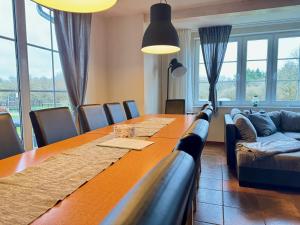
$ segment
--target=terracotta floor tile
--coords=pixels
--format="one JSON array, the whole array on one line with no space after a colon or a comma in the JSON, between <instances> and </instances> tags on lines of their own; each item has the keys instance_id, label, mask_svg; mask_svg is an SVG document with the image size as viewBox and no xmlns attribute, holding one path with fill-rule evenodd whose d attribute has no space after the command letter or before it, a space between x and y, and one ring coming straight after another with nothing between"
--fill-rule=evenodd
<instances>
[{"instance_id":1,"label":"terracotta floor tile","mask_svg":"<svg viewBox=\"0 0 300 225\"><path fill-rule=\"evenodd\" d=\"M223 190L225 191L242 192L252 193L256 193L256 192L255 188L253 188L243 187L239 186L239 182L235 179L231 179L233 180L223 180Z\"/></svg>"},{"instance_id":2,"label":"terracotta floor tile","mask_svg":"<svg viewBox=\"0 0 300 225\"><path fill-rule=\"evenodd\" d=\"M202 177L200 177L200 181L199 186L201 188L217 190L222 190L222 180L218 179L214 179Z\"/></svg>"},{"instance_id":3,"label":"terracotta floor tile","mask_svg":"<svg viewBox=\"0 0 300 225\"><path fill-rule=\"evenodd\" d=\"M221 179L223 178L222 171L221 169L216 169L202 168L201 171L200 177L201 175L201 177L212 178L217 179Z\"/></svg>"},{"instance_id":4,"label":"terracotta floor tile","mask_svg":"<svg viewBox=\"0 0 300 225\"><path fill-rule=\"evenodd\" d=\"M299 217L300 219L300 214L297 208L293 202L289 200L285 199L272 198L268 197L259 197L258 200L259 205L263 212L268 218L278 214L291 217Z\"/></svg>"},{"instance_id":5,"label":"terracotta floor tile","mask_svg":"<svg viewBox=\"0 0 300 225\"><path fill-rule=\"evenodd\" d=\"M215 205L211 204L202 203L198 203L197 208L197 210L194 215L194 220L209 223L223 225L223 211L222 206Z\"/></svg>"},{"instance_id":6,"label":"terracotta floor tile","mask_svg":"<svg viewBox=\"0 0 300 225\"><path fill-rule=\"evenodd\" d=\"M224 190L223 195L224 206L234 207L238 208L247 209L258 209L259 205L257 198L255 193L251 193L241 192L243 193L237 192L225 192Z\"/></svg>"},{"instance_id":7,"label":"terracotta floor tile","mask_svg":"<svg viewBox=\"0 0 300 225\"><path fill-rule=\"evenodd\" d=\"M264 223L263 214L258 210L246 210L238 208L224 207L224 225L262 225L266 224Z\"/></svg>"},{"instance_id":8,"label":"terracotta floor tile","mask_svg":"<svg viewBox=\"0 0 300 225\"><path fill-rule=\"evenodd\" d=\"M258 224L277 225L300 225L300 192L295 192L280 190L273 190L244 187L240 187L237 179L234 173L227 168L226 157L224 145L212 144L207 144L202 155L202 171L200 181L200 188L198 193L197 210L194 217L196 225L223 224L223 209L224 211L224 223L230 225L254 225ZM224 206L218 205L221 201ZM219 180L221 176L223 180ZM222 197L219 196L222 192Z\"/></svg>"},{"instance_id":9,"label":"terracotta floor tile","mask_svg":"<svg viewBox=\"0 0 300 225\"><path fill-rule=\"evenodd\" d=\"M222 205L223 203L222 191L219 191L207 189L199 189L198 196L197 195L197 200L198 202L207 203L213 204Z\"/></svg>"}]
</instances>

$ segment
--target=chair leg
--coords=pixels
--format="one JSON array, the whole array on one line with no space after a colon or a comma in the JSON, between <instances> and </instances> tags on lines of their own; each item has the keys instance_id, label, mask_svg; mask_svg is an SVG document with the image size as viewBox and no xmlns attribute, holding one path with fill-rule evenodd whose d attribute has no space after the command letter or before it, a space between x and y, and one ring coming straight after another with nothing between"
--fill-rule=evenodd
<instances>
[{"instance_id":1,"label":"chair leg","mask_svg":"<svg viewBox=\"0 0 300 225\"><path fill-rule=\"evenodd\" d=\"M193 221L194 207L193 203L189 210L187 219L185 224L188 225L193 225L194 222Z\"/></svg>"}]
</instances>

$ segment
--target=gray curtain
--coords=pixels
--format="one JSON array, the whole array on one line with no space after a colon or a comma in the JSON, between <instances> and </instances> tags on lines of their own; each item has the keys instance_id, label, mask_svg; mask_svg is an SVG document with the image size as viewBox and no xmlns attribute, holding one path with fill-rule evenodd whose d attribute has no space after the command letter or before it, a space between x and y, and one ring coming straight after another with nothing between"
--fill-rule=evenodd
<instances>
[{"instance_id":1,"label":"gray curtain","mask_svg":"<svg viewBox=\"0 0 300 225\"><path fill-rule=\"evenodd\" d=\"M219 77L225 55L229 38L231 32L232 26L228 25L224 26L219 26L199 28L199 33L203 56L206 70L209 84L210 84L209 93L209 100L214 108L215 112L217 111L217 92L216 87Z\"/></svg>"},{"instance_id":2,"label":"gray curtain","mask_svg":"<svg viewBox=\"0 0 300 225\"><path fill-rule=\"evenodd\" d=\"M58 47L62 68L66 83L66 85L70 100L73 111L77 122L77 110L78 106L84 104L84 102L88 77L88 69L89 47L90 40L91 22L92 14L87 14L71 13L54 10L54 21Z\"/></svg>"}]
</instances>

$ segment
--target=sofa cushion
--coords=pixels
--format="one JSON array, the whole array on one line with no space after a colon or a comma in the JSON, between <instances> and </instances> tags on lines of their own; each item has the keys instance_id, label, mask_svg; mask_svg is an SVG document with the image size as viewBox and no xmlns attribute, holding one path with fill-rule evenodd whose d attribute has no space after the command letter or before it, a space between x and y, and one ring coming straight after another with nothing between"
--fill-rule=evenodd
<instances>
[{"instance_id":1,"label":"sofa cushion","mask_svg":"<svg viewBox=\"0 0 300 225\"><path fill-rule=\"evenodd\" d=\"M280 125L281 121L281 112L279 111L273 111L271 112L266 113L270 116L270 117L275 125L278 131L279 130L281 129Z\"/></svg>"},{"instance_id":2,"label":"sofa cushion","mask_svg":"<svg viewBox=\"0 0 300 225\"><path fill-rule=\"evenodd\" d=\"M286 136L300 141L300 132L285 132L282 134L286 135Z\"/></svg>"},{"instance_id":3,"label":"sofa cushion","mask_svg":"<svg viewBox=\"0 0 300 225\"><path fill-rule=\"evenodd\" d=\"M277 130L276 126L275 125L268 114L264 113L253 113L255 114L250 114L248 117L255 128L258 134L258 136L268 136L275 133Z\"/></svg>"},{"instance_id":4,"label":"sofa cushion","mask_svg":"<svg viewBox=\"0 0 300 225\"><path fill-rule=\"evenodd\" d=\"M233 108L230 113L232 119L236 116L234 115L241 114L242 114L241 110L237 108Z\"/></svg>"},{"instance_id":5,"label":"sofa cushion","mask_svg":"<svg viewBox=\"0 0 300 225\"><path fill-rule=\"evenodd\" d=\"M243 115L241 114L237 114L236 116L235 114L234 120L233 118L236 127L239 132L241 139L248 142L255 142L257 139L257 133L253 125L249 119Z\"/></svg>"},{"instance_id":6,"label":"sofa cushion","mask_svg":"<svg viewBox=\"0 0 300 225\"><path fill-rule=\"evenodd\" d=\"M282 110L281 113L281 127L284 132L300 132L300 113L293 112L289 111Z\"/></svg>"}]
</instances>

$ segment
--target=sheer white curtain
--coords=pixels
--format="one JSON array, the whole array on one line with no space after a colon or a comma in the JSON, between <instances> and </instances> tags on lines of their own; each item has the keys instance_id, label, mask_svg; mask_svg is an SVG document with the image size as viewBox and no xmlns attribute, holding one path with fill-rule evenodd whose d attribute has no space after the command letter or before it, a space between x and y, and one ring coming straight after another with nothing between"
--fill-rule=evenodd
<instances>
[{"instance_id":1,"label":"sheer white curtain","mask_svg":"<svg viewBox=\"0 0 300 225\"><path fill-rule=\"evenodd\" d=\"M165 108L167 83L167 70L171 59L175 58L187 68L187 73L182 77L178 78L174 78L170 75L169 92L169 99L186 99L186 112L192 112L192 55L191 42L192 44L191 35L191 29L179 29L177 31L179 36L180 44L181 51L179 53L175 54L162 56L161 59L162 95L162 106L163 112Z\"/></svg>"}]
</instances>

